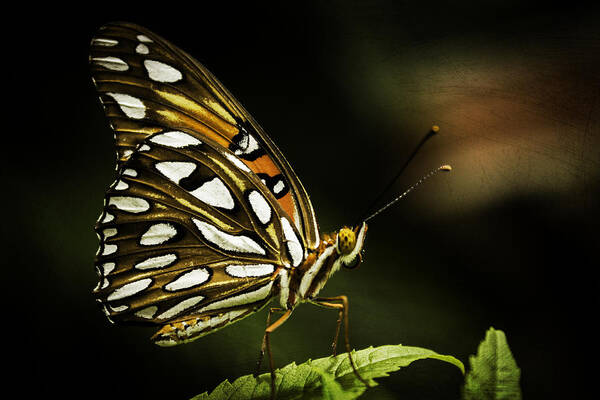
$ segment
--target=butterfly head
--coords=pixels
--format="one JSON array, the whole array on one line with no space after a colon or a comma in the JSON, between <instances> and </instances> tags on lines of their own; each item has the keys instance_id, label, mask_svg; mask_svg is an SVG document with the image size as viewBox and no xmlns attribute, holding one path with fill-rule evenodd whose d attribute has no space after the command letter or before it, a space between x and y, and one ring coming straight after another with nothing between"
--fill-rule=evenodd
<instances>
[{"instance_id":1,"label":"butterfly head","mask_svg":"<svg viewBox=\"0 0 600 400\"><path fill-rule=\"evenodd\" d=\"M341 228L337 233L336 242L336 250L340 257L340 260L343 266L350 269L356 268L362 260L361 252L363 247L365 235L367 230L367 226L364 222L355 228L345 227Z\"/></svg>"}]
</instances>

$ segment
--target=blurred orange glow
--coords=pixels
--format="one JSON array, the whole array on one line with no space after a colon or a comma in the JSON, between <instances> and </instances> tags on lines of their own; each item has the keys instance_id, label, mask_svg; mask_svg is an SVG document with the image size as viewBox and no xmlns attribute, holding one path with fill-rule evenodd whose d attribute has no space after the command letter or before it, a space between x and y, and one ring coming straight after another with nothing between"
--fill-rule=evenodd
<instances>
[{"instance_id":1,"label":"blurred orange glow","mask_svg":"<svg viewBox=\"0 0 600 400\"><path fill-rule=\"evenodd\" d=\"M356 91L350 98L356 101L355 106L364 108L366 104L383 109L391 120L401 124L400 130L416 132L415 139L431 121L440 125L441 133L418 158L426 165L447 162L454 166L453 174L444 177L456 197L440 204L435 196L423 196L418 204L424 207L433 206L440 213L451 213L458 206L464 210L484 207L512 196L538 192L557 195L585 189L590 182L599 179L600 159L598 83L592 61L584 52L571 47L570 54L556 53L552 47L530 49L525 45L517 51L492 44L484 46L440 41L415 46L409 45L391 58L371 43L357 45L369 46L368 53L372 55L356 67L368 71L362 85L347 90Z\"/></svg>"}]
</instances>

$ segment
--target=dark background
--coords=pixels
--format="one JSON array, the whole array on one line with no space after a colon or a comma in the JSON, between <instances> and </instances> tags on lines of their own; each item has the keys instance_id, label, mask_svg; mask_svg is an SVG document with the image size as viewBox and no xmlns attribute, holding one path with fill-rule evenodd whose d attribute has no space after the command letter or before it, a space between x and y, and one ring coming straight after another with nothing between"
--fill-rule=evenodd
<instances>
[{"instance_id":1,"label":"dark background","mask_svg":"<svg viewBox=\"0 0 600 400\"><path fill-rule=\"evenodd\" d=\"M114 179L113 138L91 84L87 63L89 41L98 27L111 20L125 20L144 25L197 57L230 89L279 145L310 193L323 232L353 222L384 187L432 124L439 123L442 132L417 156L390 194L398 193L436 166L451 162L455 171L436 177L370 224L365 263L356 271L342 271L327 284L323 294L350 296L351 344L357 348L398 343L429 348L467 361L490 326L503 330L521 371L525 399L582 397L588 384L586 372L595 369L598 282L592 257L597 251L600 183L600 30L598 10L567 3L557 7L526 5L516 1L460 2L329 1L210 5L178 2L128 4L90 3L69 6L32 6L5 14L5 95L11 104L3 116L11 123L5 132L3 178L4 293L8 295L3 323L11 372L25 381L19 387L19 396L59 395L65 398L156 398L185 399L253 371L266 318L266 312L188 345L163 350L148 341L153 329L111 326L97 308L90 292L97 282L92 260L98 244L92 228L101 209L103 192ZM276 362L279 366L327 355L335 324L334 314L304 304L273 338ZM457 399L462 379L456 367L424 360L386 378L364 398Z\"/></svg>"}]
</instances>

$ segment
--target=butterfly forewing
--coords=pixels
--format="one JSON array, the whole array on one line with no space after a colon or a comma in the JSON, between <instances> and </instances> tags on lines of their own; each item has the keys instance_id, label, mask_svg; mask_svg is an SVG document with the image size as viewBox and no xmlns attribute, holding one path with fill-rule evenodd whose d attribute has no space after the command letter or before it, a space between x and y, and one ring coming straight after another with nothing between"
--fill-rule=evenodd
<instances>
[{"instance_id":1,"label":"butterfly forewing","mask_svg":"<svg viewBox=\"0 0 600 400\"><path fill-rule=\"evenodd\" d=\"M185 131L200 140L206 138L227 148L256 174L277 200L282 209L292 220L301 233L301 239L307 247L316 248L319 242L318 230L312 206L304 188L279 150L254 120L216 78L201 64L169 42L141 27L126 23L114 23L104 26L92 41L90 61L94 81L115 134L117 150L117 161L119 165L126 161L146 137L153 134L173 130Z\"/></svg>"},{"instance_id":2,"label":"butterfly forewing","mask_svg":"<svg viewBox=\"0 0 600 400\"><path fill-rule=\"evenodd\" d=\"M104 210L95 228L102 243L95 261L100 280L94 293L111 320L160 323L182 320L194 316L211 315L232 309L249 310L248 304L264 304L272 294L272 287L279 268L293 268L303 261L305 253L299 234L275 198L255 174L229 150L208 138L198 139L189 132L167 131L149 136L122 165L117 178L106 194Z\"/></svg>"}]
</instances>

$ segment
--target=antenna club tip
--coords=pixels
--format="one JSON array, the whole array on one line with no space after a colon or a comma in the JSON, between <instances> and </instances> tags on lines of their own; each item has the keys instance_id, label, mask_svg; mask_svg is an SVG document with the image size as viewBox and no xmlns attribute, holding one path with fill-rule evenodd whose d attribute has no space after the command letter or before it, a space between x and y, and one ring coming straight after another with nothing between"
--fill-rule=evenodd
<instances>
[{"instance_id":1,"label":"antenna club tip","mask_svg":"<svg viewBox=\"0 0 600 400\"><path fill-rule=\"evenodd\" d=\"M440 129L441 128L437 125L434 125L431 127L431 131L434 133L438 133Z\"/></svg>"},{"instance_id":2,"label":"antenna club tip","mask_svg":"<svg viewBox=\"0 0 600 400\"><path fill-rule=\"evenodd\" d=\"M439 167L439 170L446 171L450 171L452 170L452 166L450 165L443 165Z\"/></svg>"}]
</instances>

